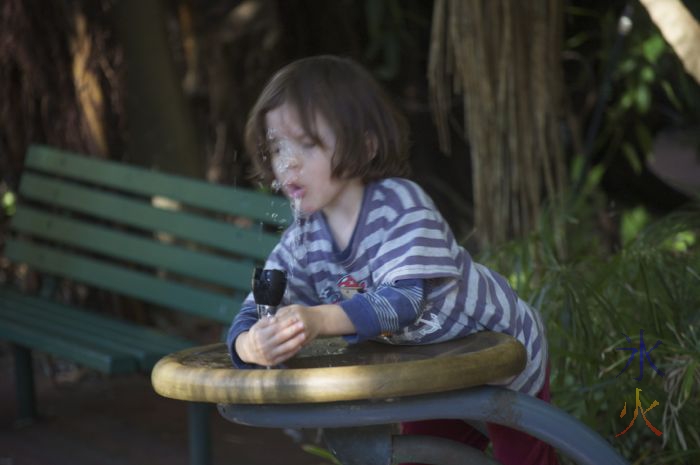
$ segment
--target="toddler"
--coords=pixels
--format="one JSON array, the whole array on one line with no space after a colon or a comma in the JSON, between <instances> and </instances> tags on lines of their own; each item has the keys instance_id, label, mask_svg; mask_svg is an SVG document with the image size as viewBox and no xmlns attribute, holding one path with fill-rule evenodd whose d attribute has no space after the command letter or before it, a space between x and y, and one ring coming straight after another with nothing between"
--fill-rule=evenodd
<instances>
[{"instance_id":1,"label":"toddler","mask_svg":"<svg viewBox=\"0 0 700 465\"><path fill-rule=\"evenodd\" d=\"M276 73L263 90L251 112L246 127L246 148L253 156L258 177L281 190L292 202L297 220L285 231L264 267L287 271L288 286L282 306L274 317L258 319L252 295L247 298L229 330L227 343L236 367L273 366L284 362L317 337L342 336L351 343L374 338L392 344L429 344L450 340L480 331L499 331L517 338L527 348L527 365L523 371L505 386L549 401L546 336L538 313L518 297L502 276L475 262L456 241L451 230L427 194L408 178L408 131L405 119L395 108L367 70L350 60L326 55L294 61ZM488 424L495 457L504 464L557 464L552 448L529 435L502 426ZM484 449L489 440L461 420L435 420L403 423L404 434L429 434L450 438Z\"/></svg>"}]
</instances>

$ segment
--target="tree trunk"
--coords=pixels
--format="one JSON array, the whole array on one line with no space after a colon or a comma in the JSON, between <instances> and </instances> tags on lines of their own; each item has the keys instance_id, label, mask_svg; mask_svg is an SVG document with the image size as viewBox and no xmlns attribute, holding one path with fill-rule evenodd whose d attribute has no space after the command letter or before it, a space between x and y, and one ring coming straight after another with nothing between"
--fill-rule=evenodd
<instances>
[{"instance_id":1,"label":"tree trunk","mask_svg":"<svg viewBox=\"0 0 700 465\"><path fill-rule=\"evenodd\" d=\"M127 159L135 163L153 167L169 172L198 177L204 177L206 160L203 148L197 140L194 122L186 101L179 76L173 61L167 35L165 11L160 0L120 0L114 4L115 26L120 42L123 46L126 69L126 103L128 127Z\"/></svg>"},{"instance_id":2,"label":"tree trunk","mask_svg":"<svg viewBox=\"0 0 700 465\"><path fill-rule=\"evenodd\" d=\"M429 68L431 103L440 135L441 149L449 151L449 113L454 92L461 94L464 111L464 131L470 142L476 237L482 246L497 244L511 238L521 236L535 227L542 211L543 194L553 200L563 191L564 165L559 134L562 117L562 93L563 85L561 58L563 10L562 0L435 0Z\"/></svg>"}]
</instances>

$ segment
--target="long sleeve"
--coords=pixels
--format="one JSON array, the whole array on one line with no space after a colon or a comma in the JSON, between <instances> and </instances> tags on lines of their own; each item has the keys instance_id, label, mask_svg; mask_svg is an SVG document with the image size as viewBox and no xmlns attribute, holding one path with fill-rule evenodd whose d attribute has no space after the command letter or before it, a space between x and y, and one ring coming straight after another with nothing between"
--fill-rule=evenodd
<instances>
[{"instance_id":1,"label":"long sleeve","mask_svg":"<svg viewBox=\"0 0 700 465\"><path fill-rule=\"evenodd\" d=\"M250 293L244 302L240 310L229 329L226 340L227 346L233 363L236 368L251 368L256 365L244 363L238 355L235 348L235 340L240 334L249 330L258 320L256 306L253 299L252 293Z\"/></svg>"},{"instance_id":2,"label":"long sleeve","mask_svg":"<svg viewBox=\"0 0 700 465\"><path fill-rule=\"evenodd\" d=\"M351 299L341 302L340 305L353 323L357 331L354 335L344 336L347 341L353 343L360 342L380 335L384 333L394 333L415 322L420 316L424 307L424 297L425 281L420 279L397 280L393 285L380 285L373 291L355 294Z\"/></svg>"}]
</instances>

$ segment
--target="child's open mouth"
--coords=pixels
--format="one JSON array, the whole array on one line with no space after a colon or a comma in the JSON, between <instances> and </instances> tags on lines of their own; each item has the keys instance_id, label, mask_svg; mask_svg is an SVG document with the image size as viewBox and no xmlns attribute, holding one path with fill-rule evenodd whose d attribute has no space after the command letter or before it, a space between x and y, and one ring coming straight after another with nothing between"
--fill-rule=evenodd
<instances>
[{"instance_id":1,"label":"child's open mouth","mask_svg":"<svg viewBox=\"0 0 700 465\"><path fill-rule=\"evenodd\" d=\"M291 183L286 185L284 190L289 198L295 199L299 199L303 196L305 192L304 188L296 184Z\"/></svg>"}]
</instances>

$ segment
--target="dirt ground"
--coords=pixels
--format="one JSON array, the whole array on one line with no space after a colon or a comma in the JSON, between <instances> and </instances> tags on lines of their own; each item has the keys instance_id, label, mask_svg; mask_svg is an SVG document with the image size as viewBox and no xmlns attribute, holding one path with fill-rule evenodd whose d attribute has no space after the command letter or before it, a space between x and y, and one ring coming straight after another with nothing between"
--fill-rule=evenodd
<instances>
[{"instance_id":1,"label":"dirt ground","mask_svg":"<svg viewBox=\"0 0 700 465\"><path fill-rule=\"evenodd\" d=\"M31 425L16 425L13 363L7 346L0 343L0 465L186 465L188 461L186 403L161 397L152 390L148 375L109 377L67 366L49 376L49 367L57 368L55 364L50 364L46 356L35 357L35 373L38 389L38 407L42 417ZM317 435L315 431L287 432L280 430L248 427L228 422L213 409L212 416L213 452L213 465L263 465L274 464L303 465L320 465L323 460L302 450L301 444L313 442ZM297 442L292 437L301 433L301 441Z\"/></svg>"}]
</instances>

